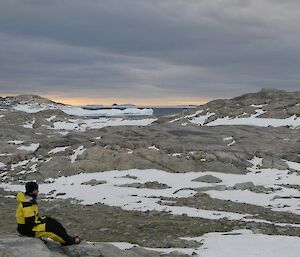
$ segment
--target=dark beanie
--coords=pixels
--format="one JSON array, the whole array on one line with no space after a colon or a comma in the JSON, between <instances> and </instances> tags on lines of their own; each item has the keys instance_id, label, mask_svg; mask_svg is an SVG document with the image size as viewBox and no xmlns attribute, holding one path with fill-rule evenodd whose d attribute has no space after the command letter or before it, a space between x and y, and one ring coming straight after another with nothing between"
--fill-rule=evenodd
<instances>
[{"instance_id":1,"label":"dark beanie","mask_svg":"<svg viewBox=\"0 0 300 257\"><path fill-rule=\"evenodd\" d=\"M34 191L35 190L39 189L38 188L38 184L35 182L29 182L27 183L26 183L25 187L26 191L25 194L27 194L27 195Z\"/></svg>"}]
</instances>

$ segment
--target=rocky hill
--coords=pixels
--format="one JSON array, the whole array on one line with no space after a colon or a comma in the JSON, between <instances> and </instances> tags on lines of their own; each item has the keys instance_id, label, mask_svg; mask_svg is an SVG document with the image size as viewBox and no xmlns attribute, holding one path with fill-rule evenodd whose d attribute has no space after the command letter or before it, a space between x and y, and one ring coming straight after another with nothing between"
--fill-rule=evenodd
<instances>
[{"instance_id":1,"label":"rocky hill","mask_svg":"<svg viewBox=\"0 0 300 257\"><path fill-rule=\"evenodd\" d=\"M230 99L212 101L193 110L186 111L175 117L154 118L150 111L133 109L115 113L91 113L77 107L65 106L37 96L25 96L0 98L0 208L2 216L0 223L0 233L10 233L9 240L0 238L0 245L8 246L10 241L14 241L15 226L14 213L16 192L22 190L26 181L35 180L40 183L41 212L59 218L71 232L78 233L89 242L125 242L147 248L140 251L136 256L158 256L144 251L158 247L176 249L183 255L201 254L208 246L202 250L201 243L210 238L225 238L215 232L228 232L255 240L262 235L271 235L277 238L283 235L293 240L300 235L299 203L300 191L300 136L299 132L300 122L299 112L300 92L288 92L276 90L260 90L262 91ZM108 256L100 249L106 249L121 256L135 256L132 249L131 253L99 244L99 249L90 251L97 256ZM36 240L38 249L48 251L42 243ZM64 252L59 253L68 256L83 256L74 250L74 255ZM85 243L79 251L90 245Z\"/></svg>"},{"instance_id":2,"label":"rocky hill","mask_svg":"<svg viewBox=\"0 0 300 257\"><path fill-rule=\"evenodd\" d=\"M87 118L80 116L69 115L60 109L46 109L36 112L14 109L15 103L26 105L33 104L56 104L49 100L36 96L7 97L2 104L10 104L0 110L1 140L0 167L3 171L1 178L3 182L21 179L36 179L40 181L52 177L76 174L82 172L92 172L109 170L140 169L150 168L166 170L173 172L204 171L209 170L232 173L244 173L251 164L247 161L255 156L263 158L263 167L270 168L287 168L287 164L281 160L299 161L299 133L297 129L290 129L285 127L296 128L299 121L300 92L288 92L276 90L263 90L257 93L248 94L228 100L215 100L204 105L192 113L183 113L178 117L157 119L151 118L136 117L110 118ZM241 126L249 119L253 122L267 121L266 126ZM211 122L229 117L227 126L210 126ZM269 126L268 122L279 123L279 126ZM289 120L285 118L292 115L293 119ZM229 125L231 121L235 121L234 126ZM254 113L260 114L251 118ZM200 130L199 125L205 125ZM257 138L261 140L252 140Z\"/></svg>"},{"instance_id":3,"label":"rocky hill","mask_svg":"<svg viewBox=\"0 0 300 257\"><path fill-rule=\"evenodd\" d=\"M276 118L280 119L287 118L293 115L300 116L300 106L299 102L300 96L300 91L294 92L287 92L282 90L268 89L263 89L257 93L253 93L247 94L227 100L218 100L212 101L205 105L204 108L209 108L209 112L215 112L218 117L223 117L227 116L234 117L239 117L241 116L246 117L252 114L256 114L255 109L262 108L265 112L258 117L272 118Z\"/></svg>"},{"instance_id":4,"label":"rocky hill","mask_svg":"<svg viewBox=\"0 0 300 257\"><path fill-rule=\"evenodd\" d=\"M230 99L224 99L214 100L198 107L196 111L187 111L181 114L177 119L173 119L172 122L185 122L193 118L194 121L197 125L197 117L204 117L199 120L198 124L203 125L214 124L213 122L219 119L223 119L226 117L231 120L241 118L243 119L252 117L261 118L284 119L290 118L297 119L300 115L300 91L292 92L287 92L282 90L268 89L263 89L256 93L251 93Z\"/></svg>"},{"instance_id":5,"label":"rocky hill","mask_svg":"<svg viewBox=\"0 0 300 257\"><path fill-rule=\"evenodd\" d=\"M63 105L65 104L57 103L49 99L42 97L38 95L20 95L16 96L0 97L0 108L6 108L10 109L14 106L23 104L34 105L39 106L37 105L43 106L41 105L48 106L56 106Z\"/></svg>"}]
</instances>

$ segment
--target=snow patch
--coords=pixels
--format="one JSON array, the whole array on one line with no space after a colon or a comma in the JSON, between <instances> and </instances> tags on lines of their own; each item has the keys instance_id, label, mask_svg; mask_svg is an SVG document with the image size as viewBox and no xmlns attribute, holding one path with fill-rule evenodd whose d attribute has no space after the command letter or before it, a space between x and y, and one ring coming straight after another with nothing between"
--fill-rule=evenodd
<instances>
[{"instance_id":1,"label":"snow patch","mask_svg":"<svg viewBox=\"0 0 300 257\"><path fill-rule=\"evenodd\" d=\"M194 118L191 120L190 121L191 123L196 124L200 126L203 126L207 119L212 116L216 114L214 113L209 113L209 112L205 115L199 116Z\"/></svg>"},{"instance_id":2,"label":"snow patch","mask_svg":"<svg viewBox=\"0 0 300 257\"><path fill-rule=\"evenodd\" d=\"M25 128L33 129L33 127L35 123L35 119L32 119L34 120L30 122L26 122L23 126Z\"/></svg>"},{"instance_id":3,"label":"snow patch","mask_svg":"<svg viewBox=\"0 0 300 257\"><path fill-rule=\"evenodd\" d=\"M115 116L149 116L153 115L153 109L149 109L145 108L144 109L132 108L127 108L123 110L119 109L107 109L93 110L89 110L78 107L70 107L68 108L64 108L63 111L68 114L70 115L83 116L110 116L108 117Z\"/></svg>"},{"instance_id":4,"label":"snow patch","mask_svg":"<svg viewBox=\"0 0 300 257\"><path fill-rule=\"evenodd\" d=\"M60 122L54 122L53 124L53 128L56 130L79 130L79 124L75 123L68 122L62 121L58 121Z\"/></svg>"},{"instance_id":5,"label":"snow patch","mask_svg":"<svg viewBox=\"0 0 300 257\"><path fill-rule=\"evenodd\" d=\"M63 152L68 148L70 147L68 146L64 146L66 147L57 147L53 149L48 152L50 154L54 154L59 152Z\"/></svg>"},{"instance_id":6,"label":"snow patch","mask_svg":"<svg viewBox=\"0 0 300 257\"><path fill-rule=\"evenodd\" d=\"M79 146L78 148L74 150L72 155L70 156L71 162L72 163L74 163L77 159L77 157L85 152L86 148L83 147L85 146Z\"/></svg>"},{"instance_id":7,"label":"snow patch","mask_svg":"<svg viewBox=\"0 0 300 257\"><path fill-rule=\"evenodd\" d=\"M18 145L24 143L24 141L20 140L12 140L7 142L10 144L13 144Z\"/></svg>"},{"instance_id":8,"label":"snow patch","mask_svg":"<svg viewBox=\"0 0 300 257\"><path fill-rule=\"evenodd\" d=\"M0 157L9 156L14 155L11 153L2 153L1 152Z\"/></svg>"},{"instance_id":9,"label":"snow patch","mask_svg":"<svg viewBox=\"0 0 300 257\"><path fill-rule=\"evenodd\" d=\"M56 115L54 115L46 119L49 123L50 122L56 118Z\"/></svg>"},{"instance_id":10,"label":"snow patch","mask_svg":"<svg viewBox=\"0 0 300 257\"><path fill-rule=\"evenodd\" d=\"M28 146L21 146L16 149L20 150L34 152L39 148L40 144L38 143L33 143Z\"/></svg>"},{"instance_id":11,"label":"snow patch","mask_svg":"<svg viewBox=\"0 0 300 257\"><path fill-rule=\"evenodd\" d=\"M13 107L16 111L21 111L29 113L36 113L40 111L47 110L60 110L69 115L84 116L152 116L153 114L153 109L149 108L140 109L138 108L127 108L123 110L119 109L106 109L92 110L84 109L80 107L63 105L47 104L19 104ZM50 121L52 120L47 120Z\"/></svg>"},{"instance_id":12,"label":"snow patch","mask_svg":"<svg viewBox=\"0 0 300 257\"><path fill-rule=\"evenodd\" d=\"M182 119L188 119L196 116L202 113L203 111L204 110L200 110L195 113L191 115L184 116L184 117L177 118L170 121L169 122L169 123L173 123Z\"/></svg>"},{"instance_id":13,"label":"snow patch","mask_svg":"<svg viewBox=\"0 0 300 257\"><path fill-rule=\"evenodd\" d=\"M255 105L257 104L252 104L249 106L257 108L262 108L262 107L267 105L268 104Z\"/></svg>"},{"instance_id":14,"label":"snow patch","mask_svg":"<svg viewBox=\"0 0 300 257\"><path fill-rule=\"evenodd\" d=\"M195 241L201 243L201 246L197 248L156 248L142 247L136 244L124 242L108 242L111 244L122 250L128 250L134 247L140 247L150 251L154 251L165 254L169 254L175 252L192 256L219 257L282 257L283 255L289 257L298 257L300 249L300 238L295 236L281 236L275 235L255 234L250 230L243 229L245 230L235 230L228 232L217 232L207 233L199 237L182 237L179 239L190 241Z\"/></svg>"},{"instance_id":15,"label":"snow patch","mask_svg":"<svg viewBox=\"0 0 300 257\"><path fill-rule=\"evenodd\" d=\"M154 145L147 148L149 149L159 151L161 150Z\"/></svg>"},{"instance_id":16,"label":"snow patch","mask_svg":"<svg viewBox=\"0 0 300 257\"><path fill-rule=\"evenodd\" d=\"M258 256L267 257L283 257L281 256L296 257L299 255L300 247L300 238L295 236L281 236L275 235L255 234L250 230L234 230L234 231L222 233L216 232L212 233L208 233L203 236L194 238L181 238L187 240L194 240L203 244L200 247L194 251L197 256L214 257L250 257Z\"/></svg>"},{"instance_id":17,"label":"snow patch","mask_svg":"<svg viewBox=\"0 0 300 257\"><path fill-rule=\"evenodd\" d=\"M211 210L203 210L186 206L176 206L165 203L161 204L161 199L166 198L171 198L192 197L198 188L206 188L204 192L213 198L241 203L246 203L264 207L276 211L284 211L300 215L299 200L300 192L295 189L286 187L287 184L300 184L300 176L287 170L269 169L262 169L258 166L262 164L262 158L255 157L248 161L254 165L247 170L251 171L245 174L230 174L215 172L203 172L171 173L154 169L142 170L111 171L91 173L83 173L72 176L46 180L54 183L41 184L40 187L42 193L48 194L51 190L59 188L59 192L65 194L58 197L63 199L72 198L78 199L83 204L93 204L99 202L111 206L116 206L126 210L134 210L143 212L151 210L166 212L175 215L185 215L193 217L199 217L207 219L220 219L225 218L232 220L252 221L273 224L280 226L286 226L287 224L270 222L270 221L254 219L247 214L244 214ZM222 191L208 189L212 186L208 183L193 181L200 176L211 175L223 181L218 184L225 189ZM169 186L166 188L160 189L124 187L125 184L138 183L143 184L154 181ZM81 184L92 179L108 181L106 184L98 185L92 187ZM22 190L23 185L0 184L0 187L12 190ZM77 156L85 151L85 147L81 146L76 149L71 157L71 161L75 162ZM235 189L236 184L242 183L248 183L251 187L240 190ZM257 186L263 186L266 191L257 193L253 189ZM300 224L288 224L295 227L300 227ZM255 186L251 186L252 182Z\"/></svg>"},{"instance_id":18,"label":"snow patch","mask_svg":"<svg viewBox=\"0 0 300 257\"><path fill-rule=\"evenodd\" d=\"M225 142L230 141L233 141L227 144L228 147L234 144L235 144L236 141L232 138L234 137L225 137L227 138L223 138L224 143Z\"/></svg>"},{"instance_id":19,"label":"snow patch","mask_svg":"<svg viewBox=\"0 0 300 257\"><path fill-rule=\"evenodd\" d=\"M5 169L6 165L4 163L0 162L0 170L1 170Z\"/></svg>"},{"instance_id":20,"label":"snow patch","mask_svg":"<svg viewBox=\"0 0 300 257\"><path fill-rule=\"evenodd\" d=\"M287 164L290 169L294 169L295 170L300 171L300 163L290 161L284 160Z\"/></svg>"},{"instance_id":21,"label":"snow patch","mask_svg":"<svg viewBox=\"0 0 300 257\"><path fill-rule=\"evenodd\" d=\"M228 147L236 143L236 141L234 139L231 143L227 144Z\"/></svg>"},{"instance_id":22,"label":"snow patch","mask_svg":"<svg viewBox=\"0 0 300 257\"><path fill-rule=\"evenodd\" d=\"M244 125L253 126L266 127L270 126L273 127L277 127L288 126L292 128L298 128L300 125L300 118L295 115L285 119L265 118L258 118L257 116L261 115L264 112L259 112L255 114L254 114L247 118L231 118L229 117L219 118L205 125L210 126L232 125Z\"/></svg>"},{"instance_id":23,"label":"snow patch","mask_svg":"<svg viewBox=\"0 0 300 257\"><path fill-rule=\"evenodd\" d=\"M262 166L262 164L263 158L262 158L255 156L254 155L253 159L247 161L249 162L254 166L250 168L247 169L251 171L255 170L254 171L258 169L258 166Z\"/></svg>"},{"instance_id":24,"label":"snow patch","mask_svg":"<svg viewBox=\"0 0 300 257\"><path fill-rule=\"evenodd\" d=\"M128 120L120 118L99 118L97 119L84 119L76 120L70 119L69 122L64 122L66 121L60 122L54 122L53 124L53 128L49 127L49 129L61 130L76 131L85 131L88 129L97 129L110 126L147 126L151 124L158 119L146 119Z\"/></svg>"},{"instance_id":25,"label":"snow patch","mask_svg":"<svg viewBox=\"0 0 300 257\"><path fill-rule=\"evenodd\" d=\"M65 131L60 131L57 133L63 136L65 136L69 134L69 132Z\"/></svg>"},{"instance_id":26,"label":"snow patch","mask_svg":"<svg viewBox=\"0 0 300 257\"><path fill-rule=\"evenodd\" d=\"M12 164L11 166L11 170L15 170L15 168L22 166L28 165L27 164L31 161L29 160L24 160L19 162L15 164Z\"/></svg>"}]
</instances>

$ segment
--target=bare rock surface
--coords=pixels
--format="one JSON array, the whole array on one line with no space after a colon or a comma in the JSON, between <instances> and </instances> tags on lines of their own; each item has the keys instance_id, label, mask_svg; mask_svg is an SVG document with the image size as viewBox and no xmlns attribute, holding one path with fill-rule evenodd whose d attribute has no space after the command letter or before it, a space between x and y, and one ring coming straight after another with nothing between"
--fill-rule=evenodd
<instances>
[{"instance_id":1,"label":"bare rock surface","mask_svg":"<svg viewBox=\"0 0 300 257\"><path fill-rule=\"evenodd\" d=\"M195 181L202 182L211 183L218 183L222 182L222 180L211 175L204 175L206 176L202 176L192 180Z\"/></svg>"},{"instance_id":2,"label":"bare rock surface","mask_svg":"<svg viewBox=\"0 0 300 257\"><path fill-rule=\"evenodd\" d=\"M288 92L283 90L273 89L263 89L256 93L252 93L246 94L230 99L220 99L214 100L203 105L197 109L202 111L200 115L204 115L209 113L212 114L206 121L205 124L213 121L218 118L229 117L233 118L240 117L249 117L256 114L256 109L261 109L265 112L258 117L271 118L277 118L282 119L290 117L294 115L298 117L300 116L300 104L299 106L300 93L299 91L293 92ZM191 115L196 112L193 110L187 110L181 114L181 117ZM180 122L184 122L181 119Z\"/></svg>"},{"instance_id":3,"label":"bare rock surface","mask_svg":"<svg viewBox=\"0 0 300 257\"><path fill-rule=\"evenodd\" d=\"M4 234L0 235L0 256L3 257L30 257L34 256L41 257L66 257L66 255L61 253L55 252L50 251L46 245L39 239L32 238L26 237L22 237L15 235Z\"/></svg>"},{"instance_id":4,"label":"bare rock surface","mask_svg":"<svg viewBox=\"0 0 300 257\"><path fill-rule=\"evenodd\" d=\"M0 257L30 257L34 256L39 257L79 257L83 256L88 257L157 257L161 256L156 252L150 251L144 249L122 250L111 244L105 243L90 243L84 242L79 245L69 246L65 247L61 246L57 243L46 240L43 241L39 239L19 236L17 235L5 234L0 236Z\"/></svg>"},{"instance_id":5,"label":"bare rock surface","mask_svg":"<svg viewBox=\"0 0 300 257\"><path fill-rule=\"evenodd\" d=\"M84 205L74 199L62 199L66 194L57 188L45 195L40 195L40 213L56 218L64 223L68 231L81 235L86 241L80 245L62 248L55 244L45 244L37 239L18 237L15 233L16 227L14 214L16 205L15 193L0 190L0 256L108 256L155 257L161 254L142 247L191 248L200 246L191 241L183 240L182 237L197 237L214 231L231 231L237 229L249 229L272 235L299 236L299 217L296 208L291 212L293 205L299 198L299 184L296 179L300 174L297 164L300 164L300 137L299 128L284 127L264 127L239 125L231 126L205 126L211 122L224 117L233 118L249 117L258 114L258 118L286 119L290 117L299 118L300 112L300 92L290 92L264 89L257 93L248 94L231 99L223 99L212 101L195 109L189 109L174 117L162 117L147 126L104 126L104 122L111 122L113 118L101 119L68 115L57 107L62 105L38 96L24 96L0 98L0 184L22 184L29 180L35 180L41 183L51 183L52 179L79 174L109 171L118 171L156 169L172 174L197 173L192 183L199 182L208 184L198 188L180 187L172 194L159 195L159 191L171 191L167 181L160 182L158 178L151 178L148 182L142 181L135 172L117 178L118 186L123 190L155 191L158 195L151 197L165 208L175 207L213 213L213 218L190 217L186 214L174 215L168 211L137 211L100 203ZM93 189L109 186L112 181L107 178L95 179L91 177L81 184ZM234 193L254 195L259 200L247 202L221 199L223 195ZM260 174L268 176L262 169L273 174L272 169L281 174L276 177L276 182L270 186L266 180L262 184L258 179ZM120 250L108 242L127 242L140 245L129 250ZM249 220L241 219L218 218L221 212L246 215ZM42 110L33 113L16 110L18 105L31 106ZM194 118L198 118L204 115L209 116L201 126L190 121ZM258 204L261 196L267 199L271 194L271 199L266 206ZM119 117L119 120L139 121L140 117ZM174 252L163 256L186 256ZM210 196L209 191L215 191L219 198ZM289 176L293 176L296 182L285 179ZM231 175L235 179L231 182L227 180ZM290 166L287 161L295 163ZM283 195L285 189L290 191ZM245 175L246 179L238 180Z\"/></svg>"},{"instance_id":6,"label":"bare rock surface","mask_svg":"<svg viewBox=\"0 0 300 257\"><path fill-rule=\"evenodd\" d=\"M141 188L158 189L164 189L171 188L168 185L155 181L153 182L148 182L141 184L143 183L138 183L124 184L121 186L126 187L130 187Z\"/></svg>"}]
</instances>

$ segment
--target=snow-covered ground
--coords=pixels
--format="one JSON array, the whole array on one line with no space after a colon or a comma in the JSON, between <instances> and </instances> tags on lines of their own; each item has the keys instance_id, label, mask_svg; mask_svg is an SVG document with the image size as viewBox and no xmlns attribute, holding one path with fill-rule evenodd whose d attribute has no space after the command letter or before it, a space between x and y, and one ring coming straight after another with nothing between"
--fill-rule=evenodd
<instances>
[{"instance_id":1,"label":"snow-covered ground","mask_svg":"<svg viewBox=\"0 0 300 257\"><path fill-rule=\"evenodd\" d=\"M204 125L205 121L210 117L216 114L214 113L209 113L209 111L206 115L202 115L197 117L195 117L189 121L194 124L201 125L201 126Z\"/></svg>"},{"instance_id":2,"label":"snow-covered ground","mask_svg":"<svg viewBox=\"0 0 300 257\"><path fill-rule=\"evenodd\" d=\"M31 143L30 145L26 146L24 146L24 145L17 148L18 150L27 151L34 152L39 148L40 144L38 143Z\"/></svg>"},{"instance_id":3,"label":"snow-covered ground","mask_svg":"<svg viewBox=\"0 0 300 257\"><path fill-rule=\"evenodd\" d=\"M102 203L111 206L116 206L126 210L135 210L143 212L153 210L178 215L186 215L190 217L195 217L214 220L224 219L240 221L272 224L283 227L287 226L300 228L300 224L288 224L272 222L267 220L258 219L250 214L200 209L187 206L173 206L177 198L183 198L192 197L197 193L194 189L206 187L205 192L212 198L228 200L235 202L251 204L271 209L275 211L284 211L300 215L300 191L283 185L300 185L300 177L296 171L300 172L300 163L285 160L290 170L266 169L261 169L263 158L254 157L250 162L253 166L248 169L248 174L228 174L217 172L200 172L172 173L155 169L141 170L136 169L117 171L119 170L91 173L83 173L71 176L48 179L47 183L39 185L40 192L51 198L76 199L82 204ZM249 230L235 230L227 233L207 233L200 237L188 238L180 238L184 240L193 240L202 244L197 248L144 248L150 250L165 253L177 252L194 256L217 257L255 257L259 256L266 257L298 257L300 249L300 237L256 234ZM34 157L31 159L12 164L11 171L21 166L28 166L22 170L17 174L33 173L37 171L38 159ZM237 190L233 188L237 183L251 182L256 186L263 186L267 189L273 189L265 193L258 193L247 190ZM169 186L163 189L137 188L127 186L133 183L156 182ZM24 185L19 184L1 183L0 188L10 191L24 191ZM207 183L194 180L205 175L210 175L222 180L218 183ZM72 163L76 161L77 157L85 151L84 146L79 146L70 157ZM137 245L121 242L113 242L112 244L122 249L129 249ZM9 176L9 172L1 170L6 168L5 164L0 164L0 177ZM54 148L48 152L52 154L66 150L69 146ZM92 180L106 181L106 183L92 186L87 183ZM219 191L208 189L217 185L226 186L226 190ZM234 141L233 137L226 137L222 140L226 143ZM170 201L162 200L163 197L174 198ZM159 150L155 145L149 149Z\"/></svg>"},{"instance_id":4,"label":"snow-covered ground","mask_svg":"<svg viewBox=\"0 0 300 257\"><path fill-rule=\"evenodd\" d=\"M147 126L151 124L158 119L153 118L141 119L134 119L134 120L118 118L98 118L96 119L69 119L69 121L68 122L64 121L60 121L56 122L53 123L53 127L47 127L50 129L60 130L73 131L85 131L88 129L94 129L113 126Z\"/></svg>"},{"instance_id":5,"label":"snow-covered ground","mask_svg":"<svg viewBox=\"0 0 300 257\"><path fill-rule=\"evenodd\" d=\"M233 137L227 137L222 139L224 140L222 141L226 142L228 147L234 144L235 144L236 141L235 141Z\"/></svg>"},{"instance_id":6,"label":"snow-covered ground","mask_svg":"<svg viewBox=\"0 0 300 257\"><path fill-rule=\"evenodd\" d=\"M10 144L18 145L24 143L24 141L20 140L11 140L7 142Z\"/></svg>"},{"instance_id":7,"label":"snow-covered ground","mask_svg":"<svg viewBox=\"0 0 300 257\"><path fill-rule=\"evenodd\" d=\"M197 248L144 248L146 249L163 253L168 254L168 253L177 252L188 255L208 257L283 257L298 257L300 250L300 237L286 236L279 236L260 234L255 234L250 230L236 230L226 233L208 233L200 237L190 238L181 238L185 240L193 240L202 244ZM110 243L123 250L130 249L138 245L122 242L112 242Z\"/></svg>"},{"instance_id":8,"label":"snow-covered ground","mask_svg":"<svg viewBox=\"0 0 300 257\"><path fill-rule=\"evenodd\" d=\"M276 127L289 126L292 128L299 128L300 126L300 117L295 116L297 115L292 115L291 117L284 119L267 118L263 118L259 117L261 115L265 113L265 111L261 109L256 109L256 114L253 114L249 117L238 117L234 118L230 117L218 118L215 120L211 122L205 124L206 120L210 117L214 115L214 113L208 113L204 115L201 115L197 117L191 116L193 115L189 116L183 117L188 119L191 123L198 125L212 126L231 125L246 125L250 126L269 127L267 126ZM194 117L191 119L189 118Z\"/></svg>"},{"instance_id":9,"label":"snow-covered ground","mask_svg":"<svg viewBox=\"0 0 300 257\"><path fill-rule=\"evenodd\" d=\"M57 147L53 149L48 152L50 154L55 154L60 152L64 152L68 147L69 149L69 146L65 146L63 147Z\"/></svg>"},{"instance_id":10,"label":"snow-covered ground","mask_svg":"<svg viewBox=\"0 0 300 257\"><path fill-rule=\"evenodd\" d=\"M300 125L300 118L294 115L290 117L285 119L264 118L253 117L245 118L231 118L227 117L223 118L218 118L218 119L207 124L205 125L209 126L230 125L247 125L251 126L268 127L268 126L275 127L289 126L293 128L298 128Z\"/></svg>"},{"instance_id":11,"label":"snow-covered ground","mask_svg":"<svg viewBox=\"0 0 300 257\"><path fill-rule=\"evenodd\" d=\"M35 123L35 119L31 120L33 121L26 122L23 126L25 128L27 128L32 129Z\"/></svg>"},{"instance_id":12,"label":"snow-covered ground","mask_svg":"<svg viewBox=\"0 0 300 257\"><path fill-rule=\"evenodd\" d=\"M117 170L111 171L91 173L83 173L67 177L60 177L56 179L49 179L47 184L40 184L40 191L46 195L53 190L56 190L53 196L57 193L65 194L57 197L64 198L74 198L79 200L83 204L92 204L100 202L107 205L120 207L127 210L134 210L143 211L153 210L165 212L169 212L175 215L180 215L185 214L192 217L199 217L209 219L217 219L226 218L232 220L242 220L247 221L254 220L252 216L245 214L207 210L203 210L186 206L174 206L168 205L168 202L161 201L161 197L182 198L194 196L197 192L193 189L205 187L207 193L213 198L228 200L235 202L246 203L272 209L274 211L283 211L300 214L299 190L283 186L289 184L300 185L300 176L296 173L292 173L288 170L268 169L259 169L261 161L260 157L249 161L254 165L246 175L229 174L214 172L205 172L171 173L159 170L150 169L148 170L140 170L136 169L120 171ZM251 182L256 186L265 186L267 193L259 193L247 190L235 190L234 186L239 183L244 183ZM125 184L139 183L156 182L169 186L167 188L159 189L141 188L129 187ZM223 181L215 184L194 181L194 179L206 175L211 175ZM0 187L10 190L23 190L23 185L0 184ZM77 156L84 152L85 148L82 146L74 150L74 154L70 157L72 161L76 160ZM106 181L108 183L92 186L85 183L93 179L101 181ZM218 185L228 188L224 191L211 190L206 187L212 187ZM299 163L289 162L292 167L298 167ZM269 221L255 220L258 222L267 222ZM15 165L23 165L23 163L19 163Z\"/></svg>"},{"instance_id":13,"label":"snow-covered ground","mask_svg":"<svg viewBox=\"0 0 300 257\"><path fill-rule=\"evenodd\" d=\"M159 151L161 150L154 145L147 148L149 149Z\"/></svg>"},{"instance_id":14,"label":"snow-covered ground","mask_svg":"<svg viewBox=\"0 0 300 257\"><path fill-rule=\"evenodd\" d=\"M197 116L197 115L202 113L203 111L204 110L199 110L201 111L198 111L195 113L191 115L186 116L174 119L170 121L169 122L169 123L173 123L182 119L187 119Z\"/></svg>"},{"instance_id":15,"label":"snow-covered ground","mask_svg":"<svg viewBox=\"0 0 300 257\"><path fill-rule=\"evenodd\" d=\"M71 162L72 163L74 163L79 155L83 154L85 152L86 148L83 147L85 146L79 146L78 148L74 150L72 155L70 156Z\"/></svg>"},{"instance_id":16,"label":"snow-covered ground","mask_svg":"<svg viewBox=\"0 0 300 257\"><path fill-rule=\"evenodd\" d=\"M148 109L128 108L123 110L117 109L90 110L86 110L82 108L78 107L71 106L53 105L25 105L17 105L13 107L16 110L31 113L35 113L42 110L53 109L57 109L61 110L70 115L82 116L82 118L76 119L69 119L62 121L55 121L56 117L55 115L45 119L48 122L52 122L52 126L48 126L48 129L60 130L69 131L77 131L81 132L90 129L99 129L104 127L115 126L146 126L151 124L158 119L152 118L141 117L133 119L116 117L117 116L151 116L153 113L153 109ZM24 128L33 129L35 123L35 119L31 120L22 125ZM93 116L96 118L89 118L86 116Z\"/></svg>"},{"instance_id":17,"label":"snow-covered ground","mask_svg":"<svg viewBox=\"0 0 300 257\"><path fill-rule=\"evenodd\" d=\"M132 107L121 110L122 109L108 109L92 110L84 109L80 107L63 105L47 104L19 104L15 106L14 105L13 109L29 113L36 113L40 111L45 110L54 109L61 110L67 114L71 115L82 116L149 116L153 115L153 109L149 108L140 109L138 108Z\"/></svg>"},{"instance_id":18,"label":"snow-covered ground","mask_svg":"<svg viewBox=\"0 0 300 257\"><path fill-rule=\"evenodd\" d=\"M0 162L0 170L4 169L6 166L4 163Z\"/></svg>"}]
</instances>

